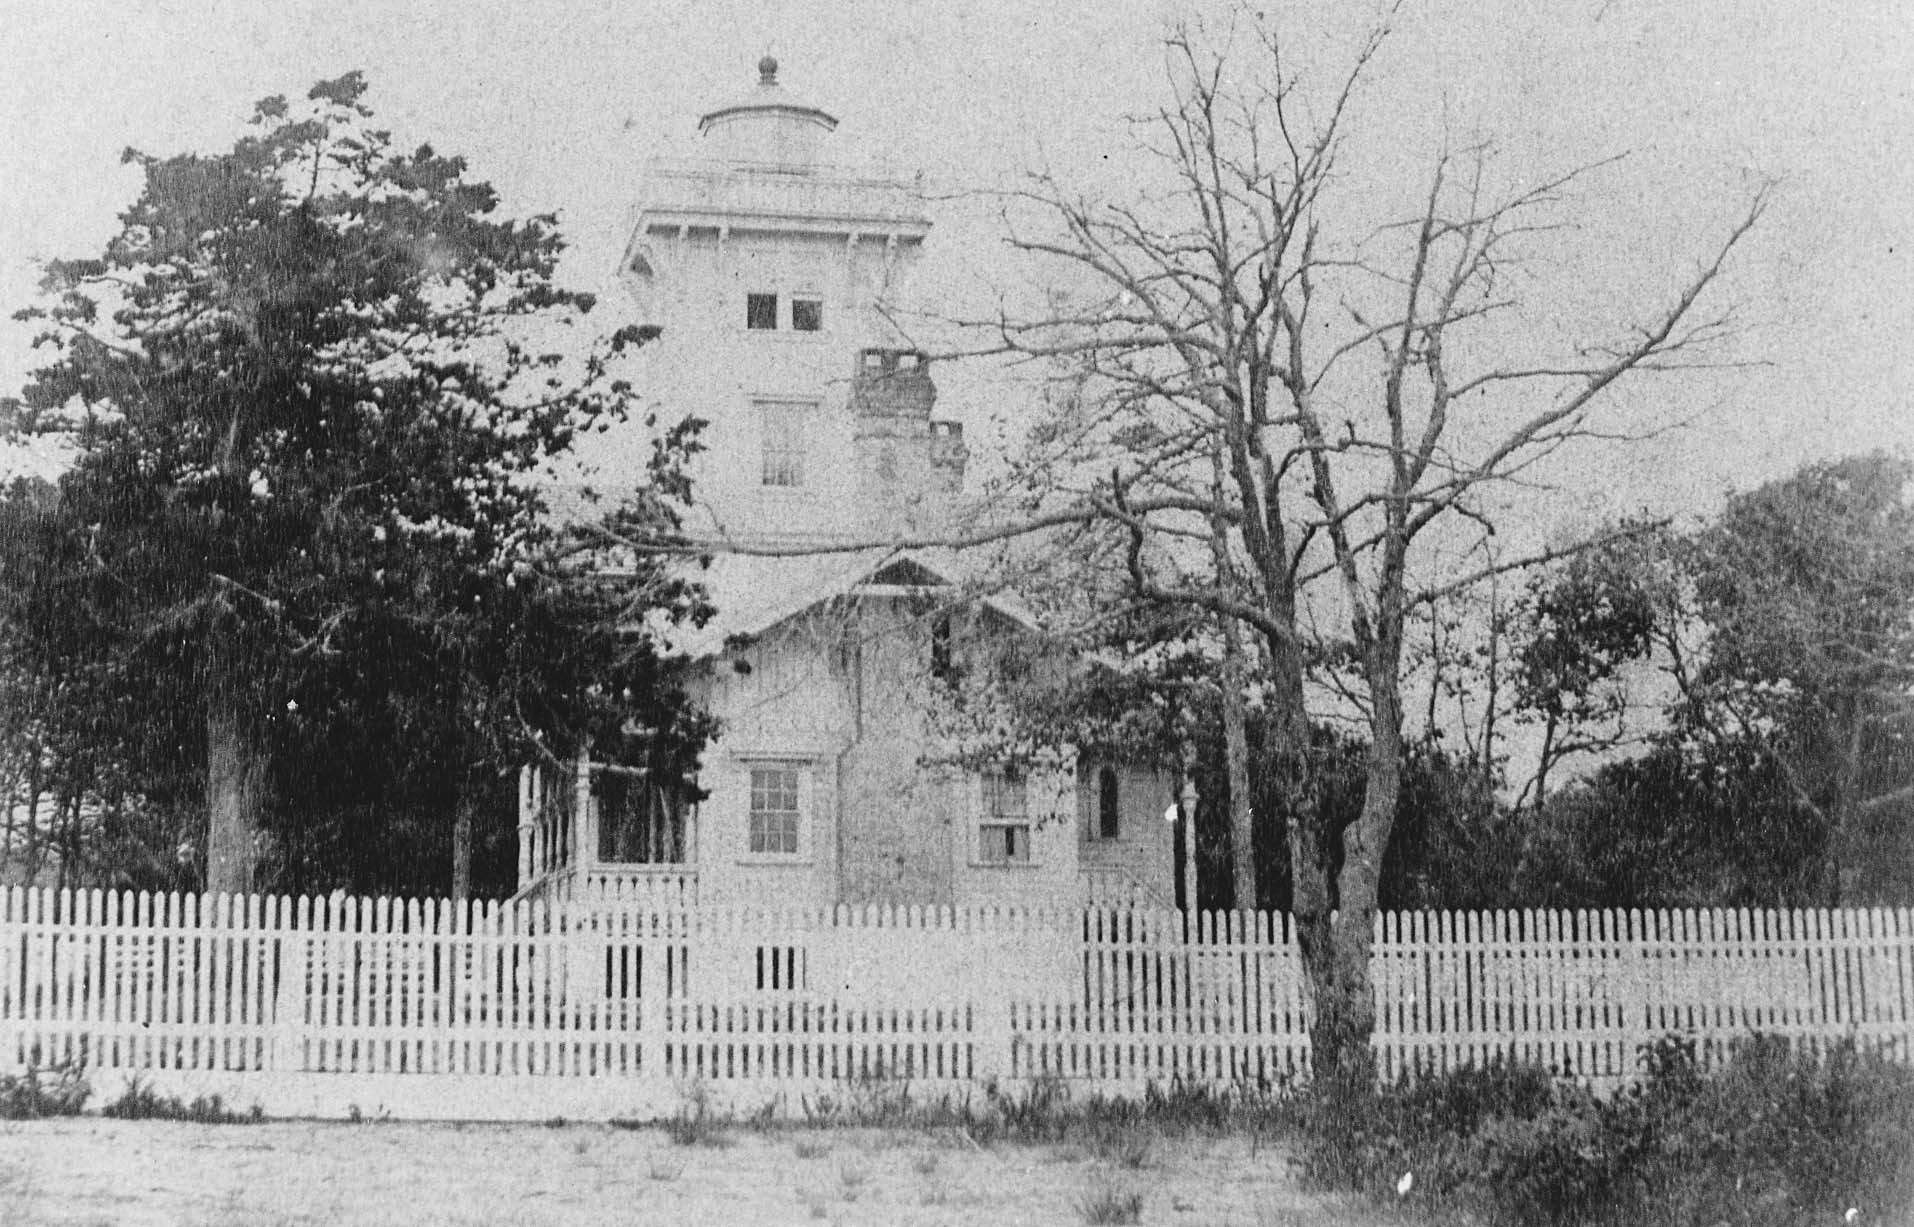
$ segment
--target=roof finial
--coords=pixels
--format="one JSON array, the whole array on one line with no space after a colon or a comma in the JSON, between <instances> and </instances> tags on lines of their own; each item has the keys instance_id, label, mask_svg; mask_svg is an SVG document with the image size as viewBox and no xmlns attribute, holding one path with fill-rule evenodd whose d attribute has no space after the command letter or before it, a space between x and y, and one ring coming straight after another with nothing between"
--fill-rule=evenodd
<instances>
[{"instance_id":1,"label":"roof finial","mask_svg":"<svg viewBox=\"0 0 1914 1227\"><path fill-rule=\"evenodd\" d=\"M760 84L766 86L775 85L778 68L778 61L771 54L766 54L760 60L758 64L760 75Z\"/></svg>"}]
</instances>

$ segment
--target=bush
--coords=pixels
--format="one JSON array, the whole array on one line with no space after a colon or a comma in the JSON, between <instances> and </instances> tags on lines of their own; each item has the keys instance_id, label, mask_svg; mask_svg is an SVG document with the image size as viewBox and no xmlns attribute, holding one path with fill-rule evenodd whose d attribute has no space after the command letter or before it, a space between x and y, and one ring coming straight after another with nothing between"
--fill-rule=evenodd
<instances>
[{"instance_id":1,"label":"bush","mask_svg":"<svg viewBox=\"0 0 1914 1227\"><path fill-rule=\"evenodd\" d=\"M44 1072L31 1065L24 1074L0 1076L0 1119L16 1120L78 1115L92 1092L78 1065L62 1064Z\"/></svg>"},{"instance_id":2,"label":"bush","mask_svg":"<svg viewBox=\"0 0 1914 1227\"><path fill-rule=\"evenodd\" d=\"M1297 1164L1305 1181L1395 1200L1405 1173L1416 1200L1473 1214L1491 1223L1583 1227L1698 1223L1777 1227L1806 1222L1891 1223L1914 1208L1914 1070L1849 1042L1823 1055L1794 1051L1782 1040L1757 1037L1736 1045L1722 1068L1703 1072L1691 1041L1670 1037L1643 1047L1643 1080L1605 1101L1532 1067L1504 1064L1461 1070L1363 1095L1321 1096L1305 1105Z\"/></svg>"},{"instance_id":3,"label":"bush","mask_svg":"<svg viewBox=\"0 0 1914 1227\"><path fill-rule=\"evenodd\" d=\"M1487 1121L1531 1122L1551 1109L1568 1088L1558 1087L1547 1070L1498 1058L1481 1067L1470 1066L1427 1077L1405 1079L1380 1090L1347 1091L1319 1090L1303 1097L1296 1120L1304 1140L1294 1161L1304 1181L1316 1187L1392 1196L1404 1173L1413 1172L1415 1185L1440 1195L1466 1183L1467 1142Z\"/></svg>"}]
</instances>

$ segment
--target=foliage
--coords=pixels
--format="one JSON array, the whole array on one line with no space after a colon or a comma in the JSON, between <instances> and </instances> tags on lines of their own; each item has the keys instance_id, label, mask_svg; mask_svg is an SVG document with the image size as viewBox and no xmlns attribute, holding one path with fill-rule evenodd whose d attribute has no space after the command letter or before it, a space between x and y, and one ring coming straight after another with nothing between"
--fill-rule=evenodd
<instances>
[{"instance_id":1,"label":"foliage","mask_svg":"<svg viewBox=\"0 0 1914 1227\"><path fill-rule=\"evenodd\" d=\"M1302 1177L1320 1187L1355 1190L1396 1201L1408 1172L1409 1197L1424 1206L1469 1212L1492 1223L1587 1225L1724 1223L1771 1227L1810 1222L1893 1223L1914 1207L1914 1069L1848 1042L1823 1055L1795 1050L1776 1037L1752 1037L1738 1044L1723 1067L1705 1072L1696 1063L1694 1042L1670 1036L1643 1047L1643 1080L1607 1100L1550 1079L1545 1070L1512 1065L1462 1070L1390 1088L1320 1099L1307 1110L1298 1162Z\"/></svg>"},{"instance_id":2,"label":"foliage","mask_svg":"<svg viewBox=\"0 0 1914 1227\"><path fill-rule=\"evenodd\" d=\"M264 1112L257 1103L246 1113L229 1110L219 1095L199 1096L188 1102L174 1096L162 1096L136 1077L131 1080L120 1098L102 1108L102 1116L127 1120L167 1120L201 1124L250 1124L263 1122Z\"/></svg>"},{"instance_id":3,"label":"foliage","mask_svg":"<svg viewBox=\"0 0 1914 1227\"><path fill-rule=\"evenodd\" d=\"M1665 724L1632 759L1604 764L1586 779L1538 799L1523 857L1521 901L1559 906L1788 905L1905 901L1914 894L1914 568L1914 465L1879 453L1811 464L1785 478L1733 497L1718 517L1685 534L1631 534L1586 561L1548 574L1538 590L1550 604L1582 612L1528 625L1549 631L1518 646L1524 697L1550 732L1559 707L1568 748L1604 748L1604 738L1587 736L1588 719L1614 716L1622 703L1615 666L1644 646L1661 677ZM1592 706L1548 706L1531 677L1536 659L1567 664L1541 675L1609 696Z\"/></svg>"},{"instance_id":4,"label":"foliage","mask_svg":"<svg viewBox=\"0 0 1914 1227\"><path fill-rule=\"evenodd\" d=\"M1568 755L1608 749L1626 739L1629 693L1619 680L1624 667L1646 655L1668 602L1656 571L1642 564L1663 536L1658 526L1623 523L1605 545L1581 551L1531 575L1512 615L1511 701L1516 720L1540 727L1539 763L1532 784L1538 806L1546 792L1550 769Z\"/></svg>"},{"instance_id":5,"label":"foliage","mask_svg":"<svg viewBox=\"0 0 1914 1227\"><path fill-rule=\"evenodd\" d=\"M33 509L0 567L10 654L50 699L40 734L62 790L149 821L147 862L113 866L146 885L182 843L196 873L234 850L241 872L216 884L265 885L273 870L302 890L368 884L339 852L385 824L445 831L457 807L484 808L505 771L538 754L563 754L633 719L657 732L658 754L680 761L705 731L686 723L647 614L669 621L704 617L696 588L638 559L615 586L591 575L586 543L555 520L542 489L549 467L579 435L626 415L632 396L615 363L650 330L588 328L592 299L553 281L562 244L551 218L496 219L496 193L428 145L405 153L375 126L357 73L317 85L302 104L272 97L257 105L252 133L218 156L131 154L145 185L100 257L51 263L38 319L54 356L25 391L26 428L71 433L80 450L51 507ZM613 513L634 536L670 524L690 434L665 438L646 489ZM210 834L193 829L203 806L215 814Z\"/></svg>"},{"instance_id":6,"label":"foliage","mask_svg":"<svg viewBox=\"0 0 1914 1227\"><path fill-rule=\"evenodd\" d=\"M1817 899L1826 833L1805 818L1773 763L1744 745L1726 745L1699 762L1664 741L1638 757L1604 765L1587 778L1551 793L1541 813L1524 824L1520 862L1511 886L1511 899L1527 906L1567 908L1789 906Z\"/></svg>"},{"instance_id":7,"label":"foliage","mask_svg":"<svg viewBox=\"0 0 1914 1227\"><path fill-rule=\"evenodd\" d=\"M1685 674L1677 728L1699 747L1743 746L1765 759L1827 841L1823 902L1857 902L1854 896L1881 893L1869 880L1882 858L1868 852L1884 838L1905 840L1914 820L1914 463L1881 452L1807 465L1793 475L1732 498L1719 518L1696 536L1688 560L1697 615L1708 629L1707 657Z\"/></svg>"},{"instance_id":8,"label":"foliage","mask_svg":"<svg viewBox=\"0 0 1914 1227\"><path fill-rule=\"evenodd\" d=\"M43 1071L32 1064L20 1075L0 1075L0 1119L20 1120L80 1114L92 1091L79 1065L68 1063Z\"/></svg>"}]
</instances>

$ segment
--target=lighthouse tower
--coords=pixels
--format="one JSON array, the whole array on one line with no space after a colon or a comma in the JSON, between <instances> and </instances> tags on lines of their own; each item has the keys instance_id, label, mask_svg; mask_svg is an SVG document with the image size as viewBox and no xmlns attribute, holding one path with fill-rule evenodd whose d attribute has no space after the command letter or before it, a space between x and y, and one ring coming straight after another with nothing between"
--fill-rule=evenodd
<instances>
[{"instance_id":1,"label":"lighthouse tower","mask_svg":"<svg viewBox=\"0 0 1914 1227\"><path fill-rule=\"evenodd\" d=\"M827 157L836 117L794 98L778 80L778 62L767 56L748 95L706 113L699 122L700 158L648 162L619 273L644 322L663 328L653 359L653 389L669 414L694 414L709 423L701 436L708 450L692 477L700 509L694 528L736 539L872 539L934 529L960 490L967 457L960 424L934 420L935 392L928 361L897 324L911 313L910 277L931 227L914 182L835 165Z\"/></svg>"}]
</instances>

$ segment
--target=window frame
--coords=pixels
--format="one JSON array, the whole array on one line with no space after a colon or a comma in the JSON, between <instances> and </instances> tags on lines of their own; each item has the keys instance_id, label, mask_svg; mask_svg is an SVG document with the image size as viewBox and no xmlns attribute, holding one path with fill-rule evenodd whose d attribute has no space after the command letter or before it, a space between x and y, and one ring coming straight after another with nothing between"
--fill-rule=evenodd
<instances>
[{"instance_id":1,"label":"window frame","mask_svg":"<svg viewBox=\"0 0 1914 1227\"><path fill-rule=\"evenodd\" d=\"M1100 841L1117 841L1121 839L1121 779L1113 764L1100 764L1095 773L1096 782L1095 838Z\"/></svg>"},{"instance_id":2,"label":"window frame","mask_svg":"<svg viewBox=\"0 0 1914 1227\"><path fill-rule=\"evenodd\" d=\"M818 402L809 399L760 396L751 399L757 414L759 437L759 490L801 494L810 490L811 430L818 411ZM784 446L774 446L774 435L771 425L774 419L795 420L795 427L786 427L792 433L776 441ZM774 474L790 478L786 480L772 480ZM782 462L774 468L774 457L782 457Z\"/></svg>"},{"instance_id":3,"label":"window frame","mask_svg":"<svg viewBox=\"0 0 1914 1227\"><path fill-rule=\"evenodd\" d=\"M1035 865L1033 843L1034 825L1029 814L1029 776L1001 767L987 769L979 775L979 817L977 823L976 864L990 868L1021 868ZM1012 795L1018 802L1016 809L1008 808L1006 804ZM991 832L1000 833L1001 842L992 838ZM1011 793L1008 786L1015 784L1015 792ZM1020 841L1014 834L1021 831Z\"/></svg>"},{"instance_id":4,"label":"window frame","mask_svg":"<svg viewBox=\"0 0 1914 1227\"><path fill-rule=\"evenodd\" d=\"M804 860L807 848L807 816L810 800L812 763L800 759L766 758L745 762L744 780L746 796L743 859L750 861L791 862ZM774 831L766 828L760 840L760 818L789 819ZM774 789L768 781L761 785L760 776L774 773L790 777L788 790L780 779ZM789 798L790 809L760 806L760 799L783 801ZM777 836L777 847L771 847L773 833Z\"/></svg>"},{"instance_id":5,"label":"window frame","mask_svg":"<svg viewBox=\"0 0 1914 1227\"><path fill-rule=\"evenodd\" d=\"M789 295L790 309L791 332L801 334L822 334L825 330L825 304L823 295L810 292L794 292ZM800 321L799 310L801 306L815 309L812 326L806 328Z\"/></svg>"},{"instance_id":6,"label":"window frame","mask_svg":"<svg viewBox=\"0 0 1914 1227\"><path fill-rule=\"evenodd\" d=\"M746 291L745 330L751 332L779 332L779 307L781 295L774 291ZM759 310L768 304L768 314Z\"/></svg>"}]
</instances>

